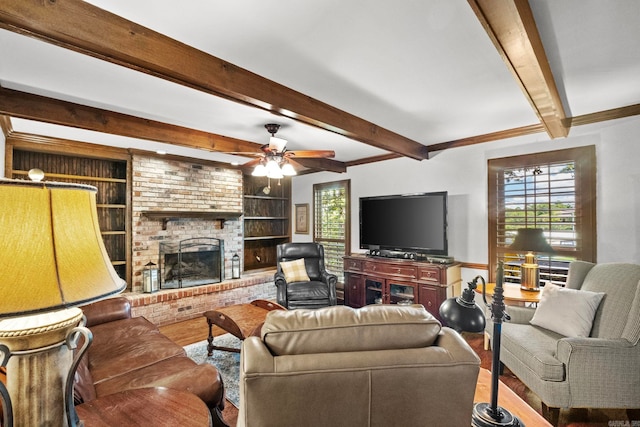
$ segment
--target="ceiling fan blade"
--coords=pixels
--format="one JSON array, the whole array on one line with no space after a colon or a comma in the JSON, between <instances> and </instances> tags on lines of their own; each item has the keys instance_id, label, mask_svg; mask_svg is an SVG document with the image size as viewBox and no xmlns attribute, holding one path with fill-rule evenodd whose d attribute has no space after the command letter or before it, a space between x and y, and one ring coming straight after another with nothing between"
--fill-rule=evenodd
<instances>
[{"instance_id":1,"label":"ceiling fan blade","mask_svg":"<svg viewBox=\"0 0 640 427\"><path fill-rule=\"evenodd\" d=\"M294 168L297 172L298 172L307 168L301 164L293 159L289 157L288 161Z\"/></svg>"},{"instance_id":2,"label":"ceiling fan blade","mask_svg":"<svg viewBox=\"0 0 640 427\"><path fill-rule=\"evenodd\" d=\"M335 157L335 152L331 150L298 150L294 151L287 151L284 155L288 157L303 158L331 158Z\"/></svg>"}]
</instances>

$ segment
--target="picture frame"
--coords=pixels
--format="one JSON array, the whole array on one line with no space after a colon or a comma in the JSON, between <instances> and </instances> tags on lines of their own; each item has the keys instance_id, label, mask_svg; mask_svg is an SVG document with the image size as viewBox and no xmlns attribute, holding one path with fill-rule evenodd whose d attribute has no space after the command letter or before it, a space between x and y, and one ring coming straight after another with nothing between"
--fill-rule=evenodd
<instances>
[{"instance_id":1,"label":"picture frame","mask_svg":"<svg viewBox=\"0 0 640 427\"><path fill-rule=\"evenodd\" d=\"M295 204L295 234L309 234L309 204Z\"/></svg>"}]
</instances>

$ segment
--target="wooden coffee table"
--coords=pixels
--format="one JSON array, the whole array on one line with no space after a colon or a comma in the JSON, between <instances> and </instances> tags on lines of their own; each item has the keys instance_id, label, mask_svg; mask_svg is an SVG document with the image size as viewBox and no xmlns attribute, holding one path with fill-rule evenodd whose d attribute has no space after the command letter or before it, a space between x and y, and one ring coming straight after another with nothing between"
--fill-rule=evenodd
<instances>
[{"instance_id":1,"label":"wooden coffee table","mask_svg":"<svg viewBox=\"0 0 640 427\"><path fill-rule=\"evenodd\" d=\"M501 381L499 381L498 390L498 406L507 410L513 415L519 418L525 426L530 426L551 427L551 424L540 414L532 408L513 391ZM481 368L479 373L478 380L474 397L474 403L478 403L482 402L491 403L491 371Z\"/></svg>"},{"instance_id":2,"label":"wooden coffee table","mask_svg":"<svg viewBox=\"0 0 640 427\"><path fill-rule=\"evenodd\" d=\"M209 329L207 350L208 356L212 355L214 349L233 352L239 352L240 350L235 348L216 346L214 345L213 326L215 325L237 337L243 341L246 337L259 334L259 327L263 324L268 312L275 310L286 310L286 308L276 303L266 300L259 299L246 304L241 304L228 306L205 312L204 315L206 317Z\"/></svg>"}]
</instances>

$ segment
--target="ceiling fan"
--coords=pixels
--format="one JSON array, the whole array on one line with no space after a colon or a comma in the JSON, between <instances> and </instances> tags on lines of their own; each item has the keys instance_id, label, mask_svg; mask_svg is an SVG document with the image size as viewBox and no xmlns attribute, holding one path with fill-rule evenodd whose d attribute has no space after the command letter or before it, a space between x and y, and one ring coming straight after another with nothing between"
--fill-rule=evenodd
<instances>
[{"instance_id":1,"label":"ceiling fan","mask_svg":"<svg viewBox=\"0 0 640 427\"><path fill-rule=\"evenodd\" d=\"M261 147L262 153L232 153L247 156L256 156L258 157L240 166L245 170L254 167L251 173L254 176L264 176L275 179L280 179L286 176L297 175L297 170L305 168L295 159L314 158L334 158L335 152L331 150L304 150L288 151L286 148L287 141L281 138L274 137L281 125L271 123L264 126L271 135L269 142Z\"/></svg>"}]
</instances>

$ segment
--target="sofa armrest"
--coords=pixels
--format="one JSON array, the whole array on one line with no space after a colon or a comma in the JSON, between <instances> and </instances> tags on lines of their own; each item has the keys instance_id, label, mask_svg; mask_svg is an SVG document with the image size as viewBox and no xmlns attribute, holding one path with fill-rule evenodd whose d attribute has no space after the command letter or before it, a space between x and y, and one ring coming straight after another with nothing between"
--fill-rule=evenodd
<instances>
[{"instance_id":1,"label":"sofa armrest","mask_svg":"<svg viewBox=\"0 0 640 427\"><path fill-rule=\"evenodd\" d=\"M81 307L87 320L86 327L91 327L100 324L118 320L131 318L131 305L129 300L124 297L114 297L86 305Z\"/></svg>"},{"instance_id":2,"label":"sofa armrest","mask_svg":"<svg viewBox=\"0 0 640 427\"><path fill-rule=\"evenodd\" d=\"M240 372L245 373L273 373L275 368L274 357L264 343L260 337L255 336L251 336L242 341L242 349L240 353L241 363L241 367Z\"/></svg>"},{"instance_id":3,"label":"sofa armrest","mask_svg":"<svg viewBox=\"0 0 640 427\"><path fill-rule=\"evenodd\" d=\"M520 324L529 324L530 321L535 313L536 309L532 307L511 306L507 306L506 309L507 313L510 317L509 323Z\"/></svg>"},{"instance_id":4,"label":"sofa armrest","mask_svg":"<svg viewBox=\"0 0 640 427\"><path fill-rule=\"evenodd\" d=\"M461 363L467 362L470 364L480 366L480 359L476 352L474 351L463 337L452 329L448 327L442 327L442 328L435 344L437 346L446 349L451 356L452 360Z\"/></svg>"},{"instance_id":5,"label":"sofa armrest","mask_svg":"<svg viewBox=\"0 0 640 427\"><path fill-rule=\"evenodd\" d=\"M609 402L616 407L625 408L625 407L636 408L640 398L640 370L632 368L640 365L640 345L635 345L624 339L609 339L573 337L560 339L557 344L557 357L565 366L566 378L570 383L572 389L588 390L591 399L597 399L605 405ZM575 406L580 406L583 402L571 402ZM616 368L612 368L612 361L615 361ZM589 375L584 375L587 370Z\"/></svg>"}]
</instances>

